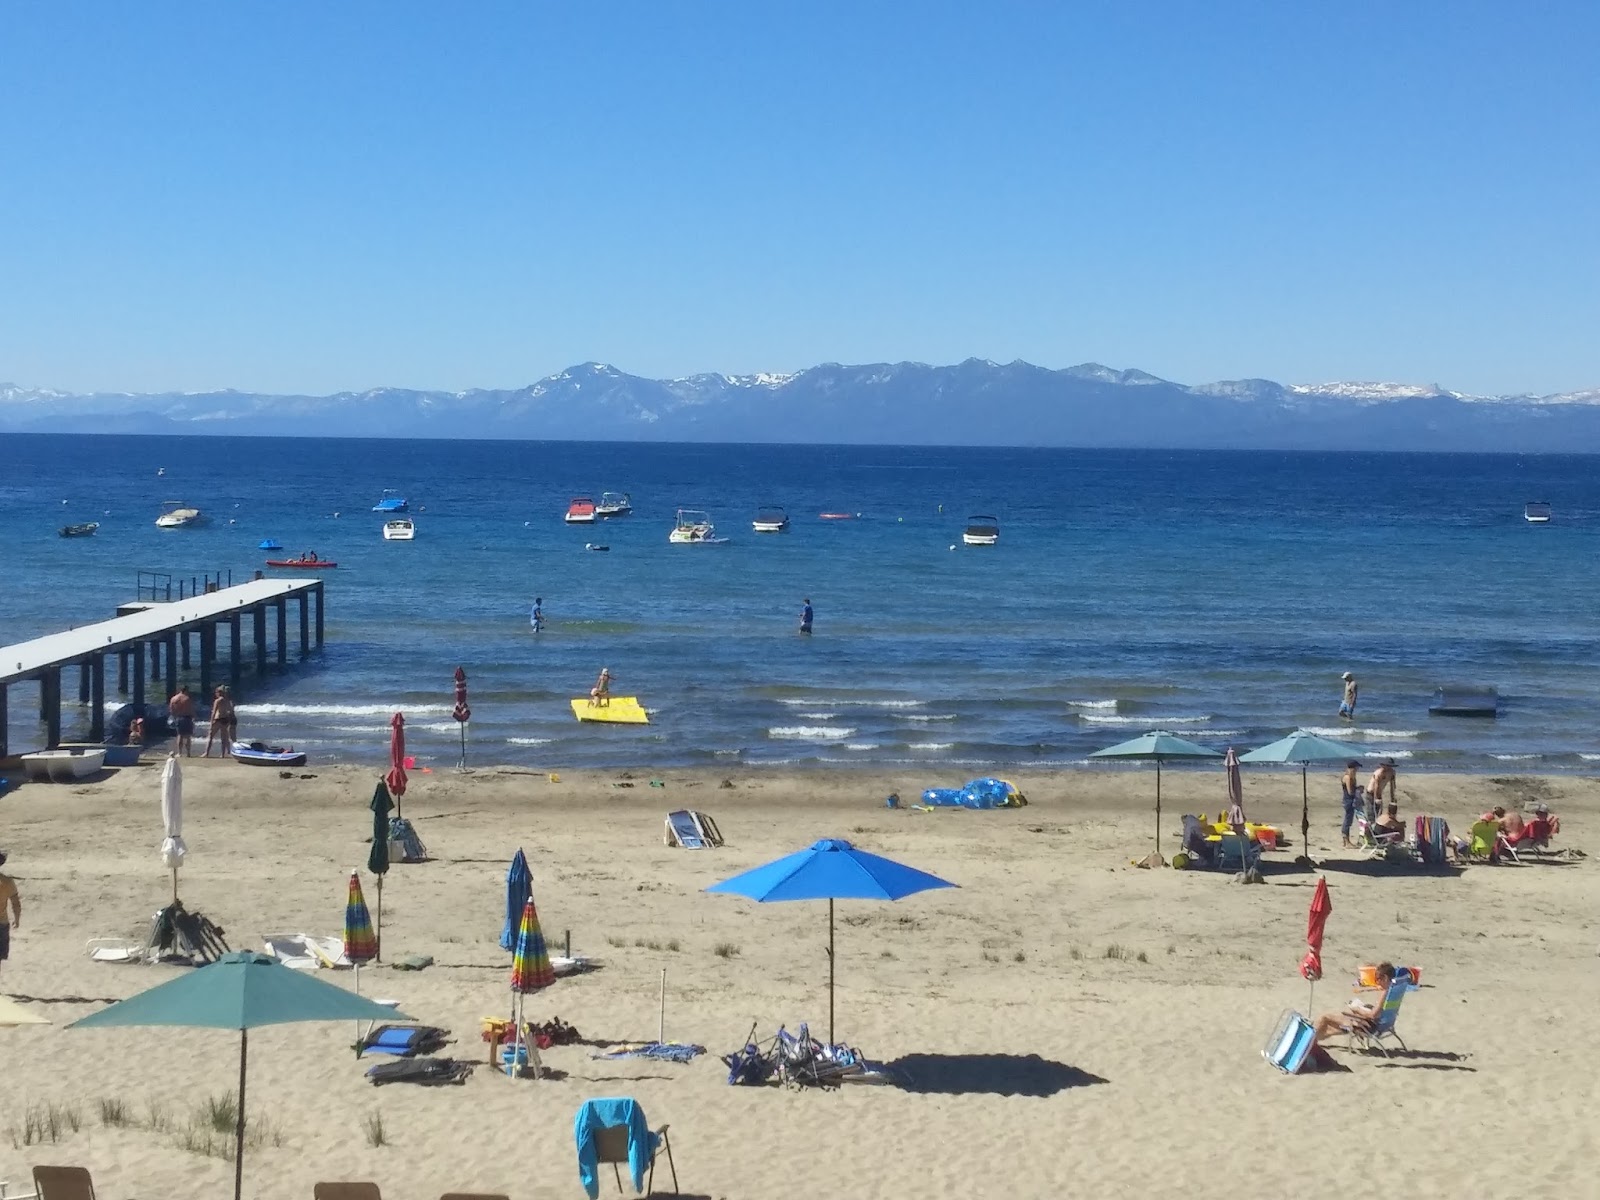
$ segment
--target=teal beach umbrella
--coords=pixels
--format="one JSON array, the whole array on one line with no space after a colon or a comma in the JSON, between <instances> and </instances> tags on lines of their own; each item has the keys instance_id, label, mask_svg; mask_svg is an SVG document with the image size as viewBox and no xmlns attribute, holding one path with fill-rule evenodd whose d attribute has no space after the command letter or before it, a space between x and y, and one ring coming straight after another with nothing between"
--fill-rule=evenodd
<instances>
[{"instance_id":1,"label":"teal beach umbrella","mask_svg":"<svg viewBox=\"0 0 1600 1200\"><path fill-rule=\"evenodd\" d=\"M1307 769L1310 762L1350 761L1359 759L1364 752L1356 747L1321 737L1302 730L1240 756L1240 763L1265 764L1286 764L1297 763L1302 766L1303 802L1301 827L1303 852L1297 861L1311 864L1308 839L1309 827L1309 810Z\"/></svg>"},{"instance_id":2,"label":"teal beach umbrella","mask_svg":"<svg viewBox=\"0 0 1600 1200\"><path fill-rule=\"evenodd\" d=\"M267 1025L317 1021L408 1018L394 1010L288 968L270 956L250 951L230 953L217 961L74 1021L70 1028L103 1028L133 1026L170 1026L238 1030L240 1034L239 1086L236 1123L235 1200L241 1200L245 1125L245 1101L248 1029Z\"/></svg>"},{"instance_id":3,"label":"teal beach umbrella","mask_svg":"<svg viewBox=\"0 0 1600 1200\"><path fill-rule=\"evenodd\" d=\"M1155 761L1156 767L1156 857L1165 865L1159 851L1159 834L1161 814L1161 766L1164 761L1223 757L1220 753L1184 739L1165 731L1153 731L1130 740L1092 753L1090 758L1120 759L1142 761Z\"/></svg>"}]
</instances>

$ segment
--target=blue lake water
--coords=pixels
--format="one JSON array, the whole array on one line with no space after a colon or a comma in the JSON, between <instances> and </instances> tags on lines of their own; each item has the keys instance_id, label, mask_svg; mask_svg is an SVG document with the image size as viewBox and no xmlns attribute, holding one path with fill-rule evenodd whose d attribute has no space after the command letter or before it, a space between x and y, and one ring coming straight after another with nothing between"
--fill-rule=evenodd
<instances>
[{"instance_id":1,"label":"blue lake water","mask_svg":"<svg viewBox=\"0 0 1600 1200\"><path fill-rule=\"evenodd\" d=\"M1159 726L1217 746L1259 744L1300 725L1336 732L1425 768L1583 771L1599 760L1600 639L1593 619L1600 492L1592 457L1467 456L92 437L7 436L0 445L0 644L107 617L134 594L137 570L248 575L262 565L261 538L330 558L326 653L242 690L242 733L301 745L316 758L382 758L390 712L405 711L418 758L453 762L452 673L459 663L469 675L473 759L543 766L783 763L923 763L946 778L1013 765L1079 764L1091 750ZM602 665L653 713L648 728L579 725L566 701L585 693ZM1445 681L1495 685L1503 698L1498 721L1429 717L1432 688ZM629 491L635 514L590 528L561 521L570 496ZM410 498L417 540L386 544L374 505L387 487ZM728 545L668 545L677 507L708 509ZM214 518L203 528L163 531L152 524L166 499L185 499ZM31 686L12 689L11 745L37 743ZM1338 729L1339 673L1349 668L1362 682L1361 718L1353 730ZM1001 544L980 550L959 545L967 515L997 516ZM786 534L755 535L749 522L764 503L785 505L794 524ZM1556 520L1540 528L1521 519L1526 500L1550 500ZM96 538L58 539L57 525L98 519ZM527 615L534 594L542 595L548 627L535 635ZM815 634L795 632L805 596L816 606ZM68 681L68 725L82 722Z\"/></svg>"}]
</instances>

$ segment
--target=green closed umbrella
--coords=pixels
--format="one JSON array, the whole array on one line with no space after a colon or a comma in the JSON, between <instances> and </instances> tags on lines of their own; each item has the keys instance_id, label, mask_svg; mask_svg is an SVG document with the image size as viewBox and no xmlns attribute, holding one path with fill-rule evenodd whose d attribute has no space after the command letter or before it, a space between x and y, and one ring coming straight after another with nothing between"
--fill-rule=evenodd
<instances>
[{"instance_id":1,"label":"green closed umbrella","mask_svg":"<svg viewBox=\"0 0 1600 1200\"><path fill-rule=\"evenodd\" d=\"M376 876L377 890L374 960L381 962L382 895L384 877L389 869L390 824L389 815L394 806L385 782L381 778L375 789L370 805L373 816L372 842L368 860L368 869Z\"/></svg>"},{"instance_id":2,"label":"green closed umbrella","mask_svg":"<svg viewBox=\"0 0 1600 1200\"><path fill-rule=\"evenodd\" d=\"M75 1021L70 1028L103 1028L127 1026L171 1026L238 1030L240 1034L239 1086L236 1125L235 1200L241 1200L245 1123L245 1098L248 1030L259 1026L299 1022L407 1018L392 1009L286 967L268 955L242 950Z\"/></svg>"},{"instance_id":3,"label":"green closed umbrella","mask_svg":"<svg viewBox=\"0 0 1600 1200\"><path fill-rule=\"evenodd\" d=\"M1166 864L1159 852L1159 834L1161 811L1161 766L1163 762L1182 759L1221 758L1222 754L1165 731L1153 731L1133 739L1092 753L1091 758L1123 759L1156 762L1156 845L1155 856L1161 866Z\"/></svg>"},{"instance_id":4,"label":"green closed umbrella","mask_svg":"<svg viewBox=\"0 0 1600 1200\"><path fill-rule=\"evenodd\" d=\"M1308 865L1314 865L1309 852L1309 810L1307 769L1310 762L1347 761L1359 759L1364 752L1358 748L1300 730L1267 745L1239 756L1240 763L1265 764L1284 764L1297 763L1302 766L1303 802L1301 827L1303 852L1296 861Z\"/></svg>"}]
</instances>

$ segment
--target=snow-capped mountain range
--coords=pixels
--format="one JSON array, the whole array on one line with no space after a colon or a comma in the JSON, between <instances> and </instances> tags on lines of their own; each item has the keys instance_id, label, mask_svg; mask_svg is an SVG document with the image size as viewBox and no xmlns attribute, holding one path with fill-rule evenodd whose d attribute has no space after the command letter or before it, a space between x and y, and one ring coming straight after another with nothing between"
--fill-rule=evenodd
<instances>
[{"instance_id":1,"label":"snow-capped mountain range","mask_svg":"<svg viewBox=\"0 0 1600 1200\"><path fill-rule=\"evenodd\" d=\"M78 394L0 384L0 431L687 441L1240 448L1405 449L1600 452L1600 389L1552 395L1476 396L1427 385L1376 383L1283 384L1258 378L1186 386L1137 370L1119 370L1092 363L1061 369L971 359L949 367L912 363L818 366L790 374L700 374L665 380L633 376L602 363L583 363L518 389L451 392L387 388L320 396L259 394L236 391Z\"/></svg>"}]
</instances>

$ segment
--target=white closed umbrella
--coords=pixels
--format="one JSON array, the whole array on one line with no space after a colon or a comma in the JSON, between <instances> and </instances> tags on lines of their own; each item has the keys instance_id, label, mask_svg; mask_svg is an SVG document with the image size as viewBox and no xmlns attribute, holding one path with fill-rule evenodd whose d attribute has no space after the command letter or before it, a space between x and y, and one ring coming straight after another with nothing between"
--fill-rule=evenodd
<instances>
[{"instance_id":1,"label":"white closed umbrella","mask_svg":"<svg viewBox=\"0 0 1600 1200\"><path fill-rule=\"evenodd\" d=\"M161 809L165 835L160 851L163 865L172 872L174 902L178 900L177 874L186 857L187 849L182 837L182 774L177 754L171 753L164 767L161 778Z\"/></svg>"}]
</instances>

